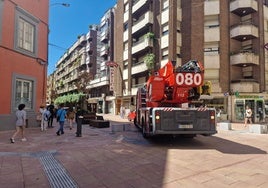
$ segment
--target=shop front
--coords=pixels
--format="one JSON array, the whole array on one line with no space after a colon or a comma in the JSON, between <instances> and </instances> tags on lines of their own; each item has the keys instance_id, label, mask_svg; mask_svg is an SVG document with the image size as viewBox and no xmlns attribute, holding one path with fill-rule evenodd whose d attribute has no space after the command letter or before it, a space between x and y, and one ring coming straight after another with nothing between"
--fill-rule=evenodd
<instances>
[{"instance_id":1,"label":"shop front","mask_svg":"<svg viewBox=\"0 0 268 188\"><path fill-rule=\"evenodd\" d=\"M233 121L236 122L244 122L246 105L247 106L249 106L253 112L252 119L254 123L261 123L265 121L265 101L263 97L259 96L240 96L234 99L234 103L233 114L234 112Z\"/></svg>"},{"instance_id":2,"label":"shop front","mask_svg":"<svg viewBox=\"0 0 268 188\"><path fill-rule=\"evenodd\" d=\"M260 123L265 122L268 116L268 101L266 101L264 96L254 95L226 95L222 96L214 96L212 100L205 101L205 105L209 107L212 107L216 109L217 115L219 112L219 117L216 118L220 121L228 121L240 123L244 123L245 112L246 106L250 107L253 113L253 115L252 119L254 123Z\"/></svg>"}]
</instances>

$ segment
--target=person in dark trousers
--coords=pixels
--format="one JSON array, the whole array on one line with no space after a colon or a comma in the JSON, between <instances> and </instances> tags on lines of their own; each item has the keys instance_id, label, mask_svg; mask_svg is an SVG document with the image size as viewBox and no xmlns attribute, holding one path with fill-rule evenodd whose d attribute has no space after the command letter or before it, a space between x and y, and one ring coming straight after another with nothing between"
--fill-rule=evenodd
<instances>
[{"instance_id":1,"label":"person in dark trousers","mask_svg":"<svg viewBox=\"0 0 268 188\"><path fill-rule=\"evenodd\" d=\"M77 125L76 137L81 137L82 135L82 124L84 112L81 108L81 107L78 106L76 112L75 118Z\"/></svg>"},{"instance_id":2,"label":"person in dark trousers","mask_svg":"<svg viewBox=\"0 0 268 188\"><path fill-rule=\"evenodd\" d=\"M55 133L59 136L61 135L59 134L64 134L64 124L66 116L66 112L63 108L63 104L60 104L60 107L57 112L57 117L59 124L60 127L59 128L57 132Z\"/></svg>"},{"instance_id":3,"label":"person in dark trousers","mask_svg":"<svg viewBox=\"0 0 268 188\"><path fill-rule=\"evenodd\" d=\"M48 107L47 107L50 112L51 115L50 116L48 120L48 128L52 128L53 126L53 121L55 114L54 109L55 111L55 108L52 102Z\"/></svg>"}]
</instances>

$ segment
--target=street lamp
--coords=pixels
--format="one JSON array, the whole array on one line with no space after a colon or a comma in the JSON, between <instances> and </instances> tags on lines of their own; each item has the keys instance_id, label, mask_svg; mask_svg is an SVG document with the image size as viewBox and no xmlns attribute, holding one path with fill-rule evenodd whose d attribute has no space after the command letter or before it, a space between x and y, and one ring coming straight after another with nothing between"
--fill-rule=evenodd
<instances>
[{"instance_id":1,"label":"street lamp","mask_svg":"<svg viewBox=\"0 0 268 188\"><path fill-rule=\"evenodd\" d=\"M61 5L66 7L70 7L70 4L66 3L53 3L49 5L49 7L57 5Z\"/></svg>"}]
</instances>

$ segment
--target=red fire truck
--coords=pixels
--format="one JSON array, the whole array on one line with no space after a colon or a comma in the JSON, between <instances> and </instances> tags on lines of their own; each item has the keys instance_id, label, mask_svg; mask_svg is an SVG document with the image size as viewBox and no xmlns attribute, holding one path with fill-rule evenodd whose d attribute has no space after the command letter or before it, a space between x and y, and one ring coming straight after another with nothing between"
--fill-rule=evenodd
<instances>
[{"instance_id":1,"label":"red fire truck","mask_svg":"<svg viewBox=\"0 0 268 188\"><path fill-rule=\"evenodd\" d=\"M202 95L210 95L211 86L209 82L204 83L204 69L201 63L195 60L191 60L182 66L177 68L176 69L171 61L170 61L163 67L157 71L154 75L150 76L145 86L138 89L136 97L136 116L134 120L135 125L139 127L142 131L143 136L146 138L150 136L163 134L176 135L183 135L189 137L193 137L197 135L202 135L209 136L217 133L216 126L215 109L204 106L197 107L190 103L193 101L198 101Z\"/></svg>"}]
</instances>

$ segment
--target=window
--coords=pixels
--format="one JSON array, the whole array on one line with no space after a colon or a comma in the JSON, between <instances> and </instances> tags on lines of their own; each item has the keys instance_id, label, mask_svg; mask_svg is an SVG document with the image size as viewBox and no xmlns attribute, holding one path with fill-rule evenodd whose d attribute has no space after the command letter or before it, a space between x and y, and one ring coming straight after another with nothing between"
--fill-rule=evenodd
<instances>
[{"instance_id":1,"label":"window","mask_svg":"<svg viewBox=\"0 0 268 188\"><path fill-rule=\"evenodd\" d=\"M124 23L124 30L125 32L128 28L128 23Z\"/></svg>"},{"instance_id":2,"label":"window","mask_svg":"<svg viewBox=\"0 0 268 188\"><path fill-rule=\"evenodd\" d=\"M127 4L124 4L124 13L126 13L129 9L129 3L125 3Z\"/></svg>"},{"instance_id":3,"label":"window","mask_svg":"<svg viewBox=\"0 0 268 188\"><path fill-rule=\"evenodd\" d=\"M162 11L164 11L168 9L169 7L169 1L168 0L164 0L163 3L162 7L163 5Z\"/></svg>"},{"instance_id":4,"label":"window","mask_svg":"<svg viewBox=\"0 0 268 188\"><path fill-rule=\"evenodd\" d=\"M34 52L34 26L21 18L19 18L18 23L19 21L18 32L18 41L17 39L18 44L17 45L18 47L31 52Z\"/></svg>"},{"instance_id":5,"label":"window","mask_svg":"<svg viewBox=\"0 0 268 188\"><path fill-rule=\"evenodd\" d=\"M21 52L22 53L32 56L36 56L37 51L36 53L37 45L36 47L37 37L37 30L38 20L28 13L21 9L17 7L16 12L16 20L15 25L16 23L15 36L15 49Z\"/></svg>"},{"instance_id":6,"label":"window","mask_svg":"<svg viewBox=\"0 0 268 188\"><path fill-rule=\"evenodd\" d=\"M26 105L26 108L31 109L32 107L32 103L33 89L33 85L32 81L20 79L16 79L15 90L15 105L16 107L20 104L22 103Z\"/></svg>"},{"instance_id":7,"label":"window","mask_svg":"<svg viewBox=\"0 0 268 188\"><path fill-rule=\"evenodd\" d=\"M166 25L162 28L162 36L168 35L169 33L169 29L168 31L169 27L170 26Z\"/></svg>"},{"instance_id":8,"label":"window","mask_svg":"<svg viewBox=\"0 0 268 188\"><path fill-rule=\"evenodd\" d=\"M207 55L216 55L220 53L219 44L218 42L207 42L206 44L205 42L204 50L204 54Z\"/></svg>"}]
</instances>

